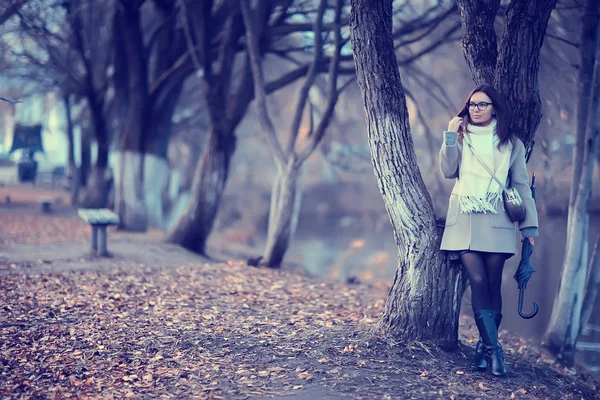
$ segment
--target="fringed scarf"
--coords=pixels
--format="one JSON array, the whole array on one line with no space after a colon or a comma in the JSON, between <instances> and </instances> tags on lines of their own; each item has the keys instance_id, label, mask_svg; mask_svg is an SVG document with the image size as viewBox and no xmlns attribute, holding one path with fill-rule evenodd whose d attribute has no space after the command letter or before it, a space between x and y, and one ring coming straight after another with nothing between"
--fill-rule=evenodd
<instances>
[{"instance_id":1,"label":"fringed scarf","mask_svg":"<svg viewBox=\"0 0 600 400\"><path fill-rule=\"evenodd\" d=\"M453 192L458 194L460 208L463 213L482 212L496 213L498 203L502 198L502 189L474 155L470 147L464 142L459 177ZM479 157L495 174L498 179L506 185L510 163L510 159L512 151L512 143L510 142L498 149L499 138L496 133L497 120L493 119L489 125L485 126L468 125L466 137L463 139L471 144Z\"/></svg>"}]
</instances>

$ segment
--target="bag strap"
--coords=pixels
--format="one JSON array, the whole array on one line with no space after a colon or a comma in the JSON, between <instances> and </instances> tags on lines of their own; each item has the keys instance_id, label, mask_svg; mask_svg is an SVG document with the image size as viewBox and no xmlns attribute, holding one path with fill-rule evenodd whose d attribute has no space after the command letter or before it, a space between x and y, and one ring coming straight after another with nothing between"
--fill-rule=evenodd
<instances>
[{"instance_id":1,"label":"bag strap","mask_svg":"<svg viewBox=\"0 0 600 400\"><path fill-rule=\"evenodd\" d=\"M473 154L481 164L504 191L508 190L507 189L503 183L499 180L491 170L480 158L475 151L469 140L467 138L467 134L463 134L463 138L471 150Z\"/></svg>"}]
</instances>

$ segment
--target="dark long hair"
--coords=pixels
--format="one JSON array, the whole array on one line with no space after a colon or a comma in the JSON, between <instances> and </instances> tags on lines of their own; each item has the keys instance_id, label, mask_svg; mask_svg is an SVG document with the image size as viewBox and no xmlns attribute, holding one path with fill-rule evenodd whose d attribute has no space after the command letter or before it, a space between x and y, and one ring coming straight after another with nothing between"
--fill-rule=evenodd
<instances>
[{"instance_id":1,"label":"dark long hair","mask_svg":"<svg viewBox=\"0 0 600 400\"><path fill-rule=\"evenodd\" d=\"M463 107L457 115L463 118L467 122L471 124L473 123L470 116L468 105L474 93L479 92L485 93L491 100L496 114L495 117L497 120L497 134L500 140L498 146L499 148L510 141L514 141L514 135L510 128L510 113L501 94L493 87L489 85L479 85L472 90L468 96L463 106Z\"/></svg>"}]
</instances>

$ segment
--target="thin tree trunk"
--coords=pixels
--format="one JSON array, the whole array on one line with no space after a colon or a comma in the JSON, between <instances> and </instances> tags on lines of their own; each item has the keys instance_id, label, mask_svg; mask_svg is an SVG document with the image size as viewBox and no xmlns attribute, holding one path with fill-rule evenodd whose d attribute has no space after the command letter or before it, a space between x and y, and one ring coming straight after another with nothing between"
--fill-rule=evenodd
<instances>
[{"instance_id":1,"label":"thin tree trunk","mask_svg":"<svg viewBox=\"0 0 600 400\"><path fill-rule=\"evenodd\" d=\"M598 123L600 119L600 51L596 50L596 55L589 113L588 117L581 178L578 186L571 224L569 229L567 247L559 289L553 306L553 310L550 322L543 339L543 344L561 360L567 364L573 364L577 340L581 330L581 317L586 278L588 274L587 245L588 241L589 211L591 196L593 172L596 156L598 132Z\"/></svg>"},{"instance_id":2,"label":"thin tree trunk","mask_svg":"<svg viewBox=\"0 0 600 400\"><path fill-rule=\"evenodd\" d=\"M379 187L394 230L399 254L398 269L386 303L382 325L398 338L406 342L414 340L434 342L446 349L455 349L458 343L458 319L465 280L459 269L450 267L439 248L441 236L438 230L431 200L419 171L410 131L405 96L397 66L392 37L392 1L352 0L351 25L351 37L358 82L363 98L372 160Z\"/></svg>"},{"instance_id":3,"label":"thin tree trunk","mask_svg":"<svg viewBox=\"0 0 600 400\"><path fill-rule=\"evenodd\" d=\"M337 0L335 7L334 56L330 65L327 107L317 129L313 131L312 107L309 108L310 116L310 130L302 152L296 152L295 148L302 119L306 109L306 104L309 100L309 92L314 82L323 51L322 34L323 16L327 8L327 0L321 0L318 5L317 14L314 24L314 58L299 94L299 98L291 129L290 138L285 150L279 141L272 122L269 117L266 102L266 93L259 47L259 32L253 25L254 18L247 0L241 0L240 4L246 29L247 47L250 65L252 69L259 120L278 167L278 174L273 184L266 245L262 256L261 265L272 267L279 267L294 235L300 210L301 192L298 181L303 162L307 159L322 139L331 120L338 97L337 81L340 55L342 45L340 20L343 1Z\"/></svg>"},{"instance_id":4,"label":"thin tree trunk","mask_svg":"<svg viewBox=\"0 0 600 400\"><path fill-rule=\"evenodd\" d=\"M302 195L301 176L301 166L296 164L292 158L283 169L279 171L273 184L266 245L262 256L261 265L272 267L279 267L283 260L295 233L300 212Z\"/></svg>"},{"instance_id":5,"label":"thin tree trunk","mask_svg":"<svg viewBox=\"0 0 600 400\"><path fill-rule=\"evenodd\" d=\"M79 169L79 180L81 186L86 187L88 183L88 180L91 169L91 140L90 133L84 128L82 128L81 135L81 163Z\"/></svg>"},{"instance_id":6,"label":"thin tree trunk","mask_svg":"<svg viewBox=\"0 0 600 400\"><path fill-rule=\"evenodd\" d=\"M228 178L231 159L235 149L236 139L233 132L226 132L222 126L210 125L207 143L197 165L192 186L192 196L187 210L170 233L167 241L178 244L189 250L201 254L205 254L205 248L208 237L212 230L223 191Z\"/></svg>"},{"instance_id":7,"label":"thin tree trunk","mask_svg":"<svg viewBox=\"0 0 600 400\"><path fill-rule=\"evenodd\" d=\"M575 134L575 140L572 158L572 177L569 200L568 213L568 228L567 232L569 232L572 221L572 211L575 203L577 190L582 171L582 162L584 155L584 145L586 134L586 125L589 111L588 107L580 106L589 104L590 100L596 48L598 43L598 26L600 19L600 2L597 0L586 0L582 18L582 28L580 38L580 46L578 76L577 87L577 102L578 106L576 111L577 123Z\"/></svg>"},{"instance_id":8,"label":"thin tree trunk","mask_svg":"<svg viewBox=\"0 0 600 400\"><path fill-rule=\"evenodd\" d=\"M581 336L581 331L586 327L589 322L594 309L598 290L600 287L600 234L598 234L591 259L589 265L589 275L587 281L581 319L580 334Z\"/></svg>"},{"instance_id":9,"label":"thin tree trunk","mask_svg":"<svg viewBox=\"0 0 600 400\"><path fill-rule=\"evenodd\" d=\"M75 160L74 130L71 106L70 95L66 93L63 98L65 109L65 116L67 127L66 127L68 142L68 174L71 178L71 184L70 188L71 194L71 205L78 205L78 198L80 182L77 178L78 175Z\"/></svg>"}]
</instances>

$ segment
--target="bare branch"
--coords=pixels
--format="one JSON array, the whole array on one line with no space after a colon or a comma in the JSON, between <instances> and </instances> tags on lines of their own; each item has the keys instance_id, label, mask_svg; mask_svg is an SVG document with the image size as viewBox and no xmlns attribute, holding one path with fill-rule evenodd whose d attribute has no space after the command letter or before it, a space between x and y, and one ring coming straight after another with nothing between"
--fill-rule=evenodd
<instances>
[{"instance_id":1,"label":"bare branch","mask_svg":"<svg viewBox=\"0 0 600 400\"><path fill-rule=\"evenodd\" d=\"M573 47L578 49L579 48L579 44L568 40L568 39L563 38L550 33L546 33L546 36L550 38L554 39L567 44Z\"/></svg>"},{"instance_id":2,"label":"bare branch","mask_svg":"<svg viewBox=\"0 0 600 400\"><path fill-rule=\"evenodd\" d=\"M13 104L22 103L22 100L12 100L4 97L0 97L0 100Z\"/></svg>"},{"instance_id":3,"label":"bare branch","mask_svg":"<svg viewBox=\"0 0 600 400\"><path fill-rule=\"evenodd\" d=\"M330 123L333 112L337 103L339 93L337 88L338 74L342 44L341 29L341 12L343 0L336 0L336 5L334 23L336 27L334 33L334 38L335 48L332 61L330 64L329 74L328 78L329 82L327 106L325 111L322 116L315 133L309 137L308 145L303 151L298 153L297 163L300 164L311 154L318 145L322 139L326 130Z\"/></svg>"},{"instance_id":4,"label":"bare branch","mask_svg":"<svg viewBox=\"0 0 600 400\"><path fill-rule=\"evenodd\" d=\"M426 47L420 51L413 55L407 58L403 59L399 61L399 65L405 65L410 64L417 59L441 46L441 45L452 41L451 34L459 30L461 25L458 23L453 25L436 41L430 44Z\"/></svg>"},{"instance_id":5,"label":"bare branch","mask_svg":"<svg viewBox=\"0 0 600 400\"><path fill-rule=\"evenodd\" d=\"M450 100L450 98L445 89L436 79L429 75L422 71L423 70L412 65L406 67L408 71L412 72L414 75L415 82L432 98L438 102L450 115L454 115L455 113L454 107ZM433 85L438 89L443 97L439 96L431 90L430 85ZM422 80L418 78L419 76Z\"/></svg>"},{"instance_id":6,"label":"bare branch","mask_svg":"<svg viewBox=\"0 0 600 400\"><path fill-rule=\"evenodd\" d=\"M270 146L275 156L275 161L281 169L286 164L286 156L278 139L272 122L268 114L265 87L257 35L253 23L254 19L251 13L250 7L247 0L240 0L241 7L244 24L246 28L246 45L248 53L249 61L251 65L254 83L254 89L256 100L256 104L259 120L263 131L266 136L267 142Z\"/></svg>"},{"instance_id":7,"label":"bare branch","mask_svg":"<svg viewBox=\"0 0 600 400\"><path fill-rule=\"evenodd\" d=\"M298 135L302 117L310 89L318 72L318 67L321 61L323 46L322 36L323 16L327 7L327 0L320 0L316 18L314 22L314 44L315 50L313 60L307 73L305 81L300 91L295 115L292 122L290 139L287 146L286 153L290 154L293 150Z\"/></svg>"},{"instance_id":8,"label":"bare branch","mask_svg":"<svg viewBox=\"0 0 600 400\"><path fill-rule=\"evenodd\" d=\"M9 6L1 13L0 14L0 25L4 24L4 23L14 15L18 13L22 6L27 3L28 0L17 0L17 1Z\"/></svg>"},{"instance_id":9,"label":"bare branch","mask_svg":"<svg viewBox=\"0 0 600 400\"><path fill-rule=\"evenodd\" d=\"M314 27L314 23L297 23L293 24L282 24L278 26L274 26L269 30L268 35L274 36L287 35L292 33L305 32L309 32L313 31ZM322 24L322 32L333 31L335 28L335 23ZM344 18L343 22L344 26L348 24L348 19Z\"/></svg>"}]
</instances>

